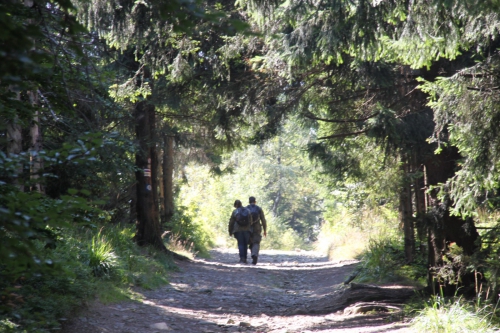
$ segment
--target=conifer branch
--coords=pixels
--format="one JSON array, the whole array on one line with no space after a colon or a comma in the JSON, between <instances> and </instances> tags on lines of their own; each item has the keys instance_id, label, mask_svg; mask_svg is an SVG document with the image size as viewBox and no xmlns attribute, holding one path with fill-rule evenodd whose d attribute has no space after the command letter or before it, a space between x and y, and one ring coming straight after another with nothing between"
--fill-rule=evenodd
<instances>
[{"instance_id":1,"label":"conifer branch","mask_svg":"<svg viewBox=\"0 0 500 333\"><path fill-rule=\"evenodd\" d=\"M365 130L357 131L358 132L344 133L331 135L318 138L318 140L324 140L338 138L342 138L352 136L354 136L368 132L369 129L363 129Z\"/></svg>"},{"instance_id":2,"label":"conifer branch","mask_svg":"<svg viewBox=\"0 0 500 333\"><path fill-rule=\"evenodd\" d=\"M488 91L499 90L500 88L500 87L483 88L471 87L467 87L467 90L478 91L484 91L484 92Z\"/></svg>"},{"instance_id":3,"label":"conifer branch","mask_svg":"<svg viewBox=\"0 0 500 333\"><path fill-rule=\"evenodd\" d=\"M316 117L311 113L310 112L306 114L303 115L307 118L320 121L334 123L353 123L358 122L365 121L378 115L381 112L376 112L368 116L362 118L352 119L328 119L324 118Z\"/></svg>"}]
</instances>

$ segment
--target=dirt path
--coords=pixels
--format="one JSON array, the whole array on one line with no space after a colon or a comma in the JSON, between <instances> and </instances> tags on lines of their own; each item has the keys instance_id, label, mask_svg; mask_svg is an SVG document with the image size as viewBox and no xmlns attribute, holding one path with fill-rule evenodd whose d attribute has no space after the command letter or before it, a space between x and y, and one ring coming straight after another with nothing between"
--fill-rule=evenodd
<instances>
[{"instance_id":1,"label":"dirt path","mask_svg":"<svg viewBox=\"0 0 500 333\"><path fill-rule=\"evenodd\" d=\"M283 333L287 332L409 332L407 325L388 313L346 316L341 312L317 315L297 315L307 308L320 303L333 294L342 292L347 289L342 283L354 270L354 261L331 262L313 252L262 251L258 266L235 264L238 256L235 250L213 250L211 260L198 259L189 263L179 263L180 271L172 274L170 285L154 291L142 291L143 301L131 301L106 306L98 304L93 305L78 317L73 319L63 330L67 333L83 333L100 332L125 333L180 332L184 333L249 332Z\"/></svg>"}]
</instances>

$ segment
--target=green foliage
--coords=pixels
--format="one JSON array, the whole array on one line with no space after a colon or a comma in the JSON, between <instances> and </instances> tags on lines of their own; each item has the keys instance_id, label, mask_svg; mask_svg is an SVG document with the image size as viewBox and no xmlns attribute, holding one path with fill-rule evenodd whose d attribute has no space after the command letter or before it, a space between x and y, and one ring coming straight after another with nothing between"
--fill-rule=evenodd
<instances>
[{"instance_id":1,"label":"green foliage","mask_svg":"<svg viewBox=\"0 0 500 333\"><path fill-rule=\"evenodd\" d=\"M204 225L205 217L199 216L196 209L191 210L187 207L177 204L174 214L170 221L170 228L167 240L167 244L174 247L181 245L179 243L184 243L182 247L185 250L191 250L202 256L207 256L209 248L213 247L213 233Z\"/></svg>"},{"instance_id":2,"label":"green foliage","mask_svg":"<svg viewBox=\"0 0 500 333\"><path fill-rule=\"evenodd\" d=\"M411 281L417 281L424 282L427 275L426 255L424 259L424 254L420 254L411 265L405 263L404 245L399 240L387 238L370 239L366 250L359 256L360 264L360 268L359 281L382 282L391 282L404 280Z\"/></svg>"},{"instance_id":3,"label":"green foliage","mask_svg":"<svg viewBox=\"0 0 500 333\"><path fill-rule=\"evenodd\" d=\"M139 248L132 241L133 229L107 225L98 230L85 228L61 228L57 230L57 240L54 248L46 248L44 242L36 241L35 245L41 256L50 258L53 264L47 269L37 268L18 272L18 278L12 280L12 272L4 267L0 272L0 293L4 301L0 309L0 328L9 331L7 327L12 325L14 331L47 332L60 327L60 321L64 320L85 301L97 296L103 303L138 297L128 289L133 286L151 289L167 283L168 272L175 267L170 257L149 248Z\"/></svg>"},{"instance_id":4,"label":"green foliage","mask_svg":"<svg viewBox=\"0 0 500 333\"><path fill-rule=\"evenodd\" d=\"M275 249L291 251L299 249L306 250L311 250L312 244L305 239L304 235L289 227L282 221L278 221L269 225L267 233L267 237L262 239L264 240L261 243L261 249ZM272 220L273 222L276 220Z\"/></svg>"},{"instance_id":5,"label":"green foliage","mask_svg":"<svg viewBox=\"0 0 500 333\"><path fill-rule=\"evenodd\" d=\"M427 302L425 306L412 321L411 328L419 332L441 333L464 332L481 333L496 332L499 330L490 322L495 314L496 309L490 306L478 307L471 304L461 299L455 299L448 300L439 296L435 296Z\"/></svg>"},{"instance_id":6,"label":"green foliage","mask_svg":"<svg viewBox=\"0 0 500 333\"><path fill-rule=\"evenodd\" d=\"M435 113L436 129L433 137L434 141L440 142L444 137L448 137L450 144L457 147L464 159L458 172L446 185L455 204L453 213L471 216L477 207L496 207L497 195L499 180L498 162L499 158L498 144L500 117L498 110L498 98L491 90L497 80L497 67L500 59L498 55L494 55L476 64L463 64L468 66L449 77L442 77L434 82L423 82L422 89L430 95L429 102Z\"/></svg>"},{"instance_id":7,"label":"green foliage","mask_svg":"<svg viewBox=\"0 0 500 333\"><path fill-rule=\"evenodd\" d=\"M8 268L0 272L3 281L0 287L2 297L8 299L0 311L0 317L13 321L23 330L37 332L47 332L51 329L60 327L59 321L67 317L73 309L94 294L93 289L94 288L89 267L79 259L79 249L64 243L57 242L55 249L45 248L45 243L38 241L34 244L41 256L51 258L52 265L50 269L34 268L17 272L16 279L12 280L12 271Z\"/></svg>"},{"instance_id":8,"label":"green foliage","mask_svg":"<svg viewBox=\"0 0 500 333\"><path fill-rule=\"evenodd\" d=\"M168 276L168 271L174 268L174 262L164 254L160 253L149 247L144 248L140 248L131 241L135 231L133 227L122 227L118 225L103 227L100 232L87 239L88 248L93 245L94 240L97 242L98 247L105 255L101 257L107 265L108 269L108 277L104 280L110 280L119 286L126 288L131 285L139 286L144 288L151 289L166 283Z\"/></svg>"},{"instance_id":9,"label":"green foliage","mask_svg":"<svg viewBox=\"0 0 500 333\"><path fill-rule=\"evenodd\" d=\"M12 282L19 278L21 273L30 276L51 268L55 262L50 252L40 252L39 242L51 249L60 237L59 233L74 223L85 224L104 216L98 206L103 204L104 179L110 179L111 165L119 165L122 171L129 165L122 156L130 147L125 140L110 131L101 131L118 112L104 112L115 107L102 89L102 82L107 82L106 73L97 71L96 62L102 49L98 44L76 21L69 11L73 9L70 1L36 1L31 8L19 1L1 3L2 46L0 54L3 71L0 81L0 199L0 262L5 265L2 274ZM14 123L20 124L19 134L22 138L21 153L8 150L11 141L9 127ZM25 133L36 124L42 135L38 139L45 149L36 150L29 142L31 138Z\"/></svg>"},{"instance_id":10,"label":"green foliage","mask_svg":"<svg viewBox=\"0 0 500 333\"><path fill-rule=\"evenodd\" d=\"M65 188L59 187L57 191L53 191L53 199L38 192L23 192L19 186L3 184L0 188L0 237L3 245L0 254L0 258L12 274L17 270L23 270L30 265L40 266L51 262L51 258L41 258L35 245L37 241L42 241L49 247L53 246L56 239L54 228L68 227L73 222L85 224L95 217L102 216L102 211L95 206L102 201L91 199L102 189L95 184L79 182L74 176L72 181L65 179ZM60 149L38 152L38 157L42 158L45 165L49 170L42 176L36 178L36 182L45 184L50 183L53 178L60 180L58 176L49 172L57 168L65 169L70 168L74 170L81 167L87 170L97 167L95 162L102 151L108 149L111 144L109 140L102 140L100 133L87 133L74 143L65 142ZM17 175L18 166L28 162L31 155L22 153L16 156L7 155L0 151L0 174L7 179L18 176L17 183L23 184L27 187L31 185L32 179L23 179L23 175ZM83 175L80 180L92 178ZM99 165L95 170L102 169ZM73 185L79 189L72 188Z\"/></svg>"}]
</instances>

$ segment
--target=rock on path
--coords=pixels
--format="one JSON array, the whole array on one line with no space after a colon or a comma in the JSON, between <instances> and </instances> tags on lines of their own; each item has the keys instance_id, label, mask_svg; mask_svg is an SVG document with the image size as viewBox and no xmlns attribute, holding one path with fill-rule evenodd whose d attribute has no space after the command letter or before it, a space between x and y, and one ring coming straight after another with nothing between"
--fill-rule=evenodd
<instances>
[{"instance_id":1,"label":"rock on path","mask_svg":"<svg viewBox=\"0 0 500 333\"><path fill-rule=\"evenodd\" d=\"M304 251L280 251L270 250L262 251L257 266L237 264L238 256L236 250L218 249L211 252L211 259L196 259L192 262L178 262L180 270L172 273L169 285L154 291L137 290L142 296L142 301L130 301L110 305L94 304L66 325L63 332L68 333L129 333L178 332L183 333L254 332L280 333L291 332L409 332L408 326L387 314L357 315L345 316L341 313L321 315L294 315L292 309L306 307L327 296L346 288L342 282L353 272L355 261L329 262L327 258L314 252Z\"/></svg>"}]
</instances>

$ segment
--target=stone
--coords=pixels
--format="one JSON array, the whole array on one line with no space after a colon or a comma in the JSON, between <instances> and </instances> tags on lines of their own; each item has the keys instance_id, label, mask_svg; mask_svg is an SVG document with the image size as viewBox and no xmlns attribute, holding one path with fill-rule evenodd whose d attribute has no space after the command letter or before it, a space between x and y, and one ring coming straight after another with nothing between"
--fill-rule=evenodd
<instances>
[{"instance_id":1,"label":"stone","mask_svg":"<svg viewBox=\"0 0 500 333\"><path fill-rule=\"evenodd\" d=\"M151 324L149 327L149 328L153 329L166 331L170 330L169 326L164 322L160 322L160 323Z\"/></svg>"}]
</instances>

